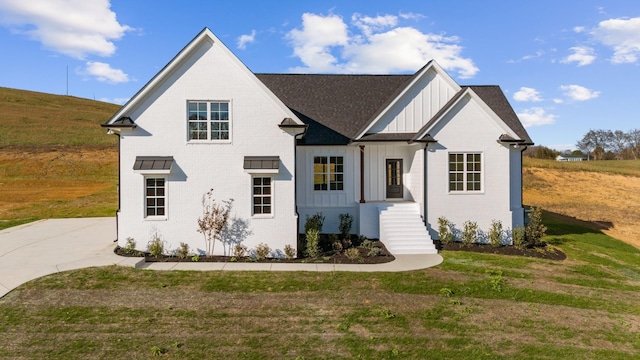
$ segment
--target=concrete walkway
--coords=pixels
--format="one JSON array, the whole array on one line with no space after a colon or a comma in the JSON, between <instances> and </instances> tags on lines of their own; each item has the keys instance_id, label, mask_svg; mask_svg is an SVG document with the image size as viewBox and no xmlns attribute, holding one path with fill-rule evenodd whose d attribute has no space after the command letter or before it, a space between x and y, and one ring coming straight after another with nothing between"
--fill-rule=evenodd
<instances>
[{"instance_id":1,"label":"concrete walkway","mask_svg":"<svg viewBox=\"0 0 640 360\"><path fill-rule=\"evenodd\" d=\"M134 267L153 270L228 271L349 271L370 272L393 272L423 269L440 264L442 260L441 255L397 255L393 262L372 265L344 264L227 263L146 263L140 258L122 257L114 254L116 231L115 218L81 218L79 219L57 219L43 220L7 229L0 231L0 298L18 286L31 280L54 273L82 268L114 265Z\"/></svg>"}]
</instances>

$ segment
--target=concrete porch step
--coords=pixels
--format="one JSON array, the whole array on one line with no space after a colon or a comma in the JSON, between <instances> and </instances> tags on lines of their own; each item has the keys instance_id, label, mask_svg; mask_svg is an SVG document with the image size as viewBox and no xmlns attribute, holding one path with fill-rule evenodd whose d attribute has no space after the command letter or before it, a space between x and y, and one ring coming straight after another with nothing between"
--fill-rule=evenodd
<instances>
[{"instance_id":1,"label":"concrete porch step","mask_svg":"<svg viewBox=\"0 0 640 360\"><path fill-rule=\"evenodd\" d=\"M403 204L395 204L379 212L380 235L380 239L392 254L436 254L437 252L420 214L419 205L415 203Z\"/></svg>"}]
</instances>

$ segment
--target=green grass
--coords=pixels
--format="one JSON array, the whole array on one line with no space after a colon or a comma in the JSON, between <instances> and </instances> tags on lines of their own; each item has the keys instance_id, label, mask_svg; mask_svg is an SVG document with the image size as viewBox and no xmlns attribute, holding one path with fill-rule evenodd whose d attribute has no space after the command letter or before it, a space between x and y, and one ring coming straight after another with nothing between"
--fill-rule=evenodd
<instances>
[{"instance_id":1,"label":"green grass","mask_svg":"<svg viewBox=\"0 0 640 360\"><path fill-rule=\"evenodd\" d=\"M291 359L342 358L392 359L409 358L566 359L634 359L640 351L640 306L637 301L640 290L640 251L591 229L546 217L550 235L545 238L569 254L567 261L557 261L466 252L443 252L444 264L430 269L401 273L289 272L225 272L149 271L118 267L93 268L51 275L23 285L0 301L0 357L83 358L87 357L148 358L159 352L165 357L191 359L220 357L244 359L279 358Z\"/></svg>"},{"instance_id":2,"label":"green grass","mask_svg":"<svg viewBox=\"0 0 640 360\"><path fill-rule=\"evenodd\" d=\"M116 136L106 136L104 130L99 125L105 122L119 109L119 105L112 104L80 98L5 88L0 88L0 110L2 117L0 124L0 148L10 147L29 148L33 147L40 148L51 146L68 146L88 148L113 148L117 142Z\"/></svg>"},{"instance_id":3,"label":"green grass","mask_svg":"<svg viewBox=\"0 0 640 360\"><path fill-rule=\"evenodd\" d=\"M569 162L559 162L554 160L536 159L528 157L523 157L523 167L534 167L572 171L582 171L604 173L623 175L629 176L640 177L640 160L617 160L595 161Z\"/></svg>"}]
</instances>

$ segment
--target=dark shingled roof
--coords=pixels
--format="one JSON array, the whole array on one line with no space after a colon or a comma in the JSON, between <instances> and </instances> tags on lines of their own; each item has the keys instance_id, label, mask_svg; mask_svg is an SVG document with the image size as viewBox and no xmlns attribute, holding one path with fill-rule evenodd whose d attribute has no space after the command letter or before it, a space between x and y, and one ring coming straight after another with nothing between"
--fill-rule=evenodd
<instances>
[{"instance_id":1,"label":"dark shingled roof","mask_svg":"<svg viewBox=\"0 0 640 360\"><path fill-rule=\"evenodd\" d=\"M370 122L381 106L387 103L400 87L404 88L413 75L332 75L310 74L257 74L255 75L309 127L303 140L305 144L345 144L355 137L360 129Z\"/></svg>"},{"instance_id":2,"label":"dark shingled roof","mask_svg":"<svg viewBox=\"0 0 640 360\"><path fill-rule=\"evenodd\" d=\"M301 121L308 125L308 130L301 143L309 145L340 145L349 143L364 128L408 85L415 75L362 75L288 74L255 74L287 107L288 106ZM454 96L434 118L447 109L467 88L471 88L526 144L532 144L531 140L499 86L463 86L459 93ZM430 137L419 140L415 138L417 133L367 134L360 140L365 141L434 141Z\"/></svg>"}]
</instances>

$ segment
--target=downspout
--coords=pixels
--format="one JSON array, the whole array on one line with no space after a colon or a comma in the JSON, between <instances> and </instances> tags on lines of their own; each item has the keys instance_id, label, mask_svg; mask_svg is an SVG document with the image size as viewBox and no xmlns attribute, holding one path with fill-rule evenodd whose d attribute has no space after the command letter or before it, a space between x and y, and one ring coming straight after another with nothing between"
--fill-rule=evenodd
<instances>
[{"instance_id":1,"label":"downspout","mask_svg":"<svg viewBox=\"0 0 640 360\"><path fill-rule=\"evenodd\" d=\"M428 149L429 143L427 142L424 147L423 162L423 220L425 224L425 228L426 226L428 229L427 214L427 194L428 190L427 185L427 159Z\"/></svg>"},{"instance_id":2,"label":"downspout","mask_svg":"<svg viewBox=\"0 0 640 360\"><path fill-rule=\"evenodd\" d=\"M118 207L116 211L116 239L113 241L117 243L119 239L118 237L119 231L118 232L119 226L119 221L118 217L121 209L121 192L120 188L121 184L121 140L120 133L109 129L108 134L116 135L118 138L118 181L116 189L118 196Z\"/></svg>"},{"instance_id":3,"label":"downspout","mask_svg":"<svg viewBox=\"0 0 640 360\"><path fill-rule=\"evenodd\" d=\"M520 161L521 169L520 186L521 206L523 210L523 221L526 221L526 219L524 219L525 213L524 209L523 196L522 194L523 190L523 175L522 171L523 161L523 154L526 149L527 149L527 145L524 145L522 148L521 152L520 150L520 157L521 157Z\"/></svg>"},{"instance_id":4,"label":"downspout","mask_svg":"<svg viewBox=\"0 0 640 360\"><path fill-rule=\"evenodd\" d=\"M299 244L298 244L300 225L299 212L298 214L297 189L298 170L297 161L297 143L298 137L302 138L306 133L308 126L305 126L304 131L298 134L294 135L294 143L293 141L294 149L294 211L296 219L297 219L296 224L296 232L295 236L296 242L296 250Z\"/></svg>"},{"instance_id":5,"label":"downspout","mask_svg":"<svg viewBox=\"0 0 640 360\"><path fill-rule=\"evenodd\" d=\"M364 159L365 155L364 152L365 146L363 145L359 145L360 153L360 198L359 202L362 203L360 204L365 203L364 186Z\"/></svg>"}]
</instances>

